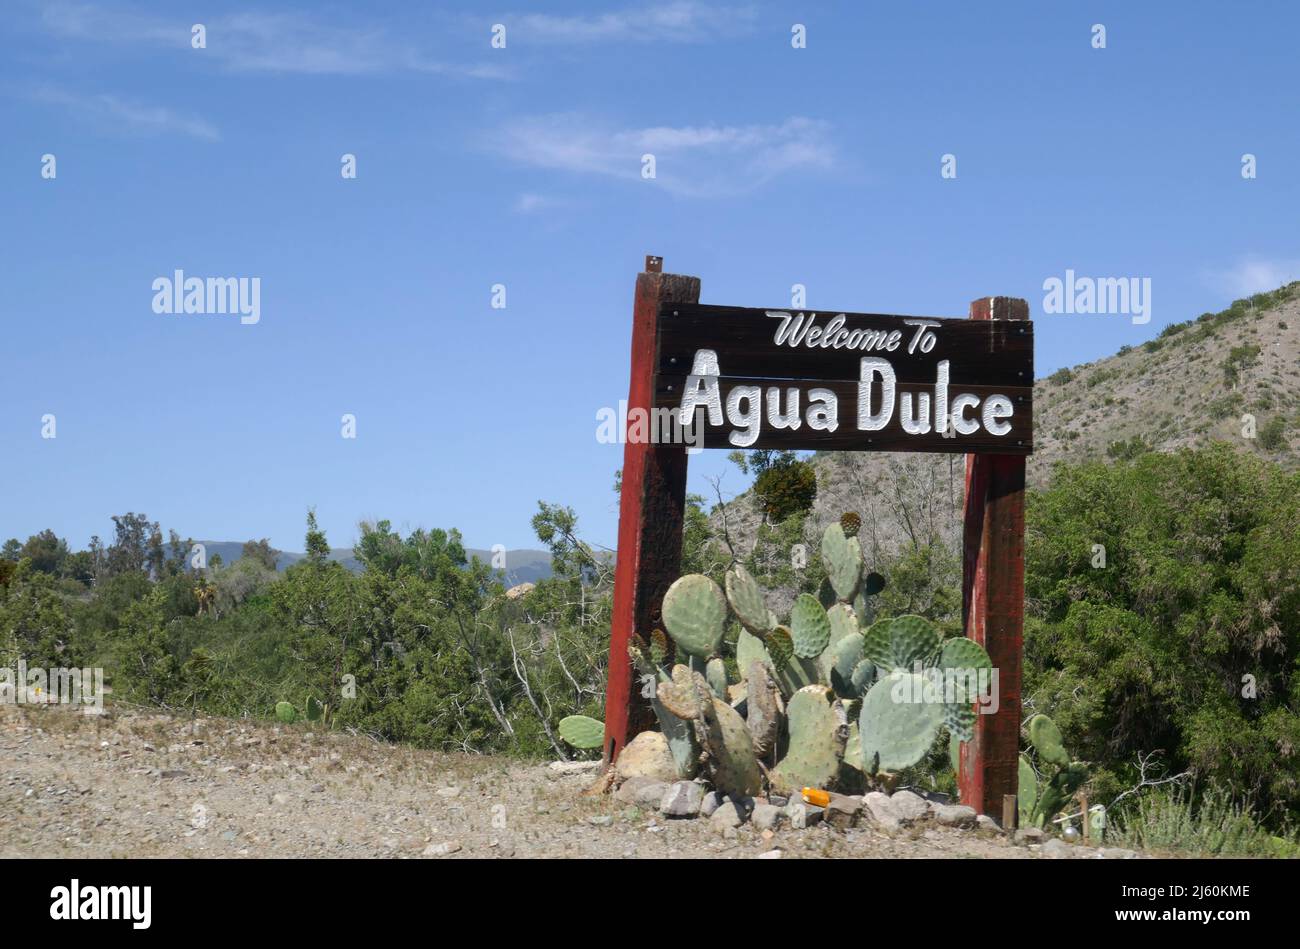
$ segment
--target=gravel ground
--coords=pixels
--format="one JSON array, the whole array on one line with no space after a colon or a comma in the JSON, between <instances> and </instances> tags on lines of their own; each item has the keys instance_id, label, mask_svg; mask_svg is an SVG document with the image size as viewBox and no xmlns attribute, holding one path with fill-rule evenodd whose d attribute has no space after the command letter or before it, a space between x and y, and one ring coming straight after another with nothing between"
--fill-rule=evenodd
<instances>
[{"instance_id":1,"label":"gravel ground","mask_svg":"<svg viewBox=\"0 0 1300 949\"><path fill-rule=\"evenodd\" d=\"M0 708L0 857L403 857L445 859L476 857L753 857L779 850L782 857L1035 857L1041 848L1016 846L1000 835L919 825L888 835L870 826L841 831L824 826L759 832L747 824L725 835L705 820L670 820L601 795L586 795L594 773L563 774L549 766L496 757L438 753L378 743L362 737L265 722L120 712L96 718L56 707L4 706ZM1096 856L1097 849L1077 847L1078 855Z\"/></svg>"}]
</instances>

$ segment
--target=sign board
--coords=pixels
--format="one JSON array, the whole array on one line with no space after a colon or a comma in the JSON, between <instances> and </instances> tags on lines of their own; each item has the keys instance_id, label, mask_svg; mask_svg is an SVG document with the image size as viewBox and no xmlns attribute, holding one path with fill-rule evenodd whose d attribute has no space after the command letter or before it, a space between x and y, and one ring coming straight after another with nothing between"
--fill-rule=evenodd
<instances>
[{"instance_id":1,"label":"sign board","mask_svg":"<svg viewBox=\"0 0 1300 949\"><path fill-rule=\"evenodd\" d=\"M653 392L656 411L671 410L681 426L703 425L703 448L973 452L1026 455L1032 451L1033 324L1027 320L978 320L662 303L658 312Z\"/></svg>"}]
</instances>

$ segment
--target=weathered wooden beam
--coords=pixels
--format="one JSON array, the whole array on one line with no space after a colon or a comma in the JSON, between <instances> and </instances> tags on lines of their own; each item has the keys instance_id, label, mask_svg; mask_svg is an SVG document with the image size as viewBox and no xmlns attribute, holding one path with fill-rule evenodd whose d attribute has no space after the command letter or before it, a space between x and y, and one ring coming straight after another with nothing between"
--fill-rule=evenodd
<instances>
[{"instance_id":1,"label":"weathered wooden beam","mask_svg":"<svg viewBox=\"0 0 1300 949\"><path fill-rule=\"evenodd\" d=\"M685 444L628 443L624 451L605 714L604 759L608 766L631 738L655 724L648 702L641 698L627 649L634 632L647 639L653 628L662 626L660 611L664 592L679 575L686 487L687 457ZM645 271L637 276L634 303L628 412L651 409L658 346L657 319L660 304L667 302L694 303L699 300L700 278L662 273L662 258L647 256Z\"/></svg>"},{"instance_id":2,"label":"weathered wooden beam","mask_svg":"<svg viewBox=\"0 0 1300 949\"><path fill-rule=\"evenodd\" d=\"M963 615L965 635L984 646L998 674L998 705L996 714L977 714L973 740L962 745L959 776L961 801L994 818L1002 817L1004 796L1017 794L1021 697L1024 596L1024 507L1025 461L1024 456L973 454L967 456L963 557ZM1028 305L1024 300L993 296L971 302L971 320L1028 320ZM1032 385L1032 377L1022 384Z\"/></svg>"}]
</instances>

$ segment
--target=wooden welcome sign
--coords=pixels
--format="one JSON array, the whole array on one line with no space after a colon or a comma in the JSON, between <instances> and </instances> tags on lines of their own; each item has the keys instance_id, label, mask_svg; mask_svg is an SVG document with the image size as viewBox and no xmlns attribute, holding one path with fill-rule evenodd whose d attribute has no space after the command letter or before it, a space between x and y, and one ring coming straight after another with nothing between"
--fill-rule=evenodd
<instances>
[{"instance_id":1,"label":"wooden welcome sign","mask_svg":"<svg viewBox=\"0 0 1300 949\"><path fill-rule=\"evenodd\" d=\"M963 745L959 780L963 802L1001 820L1007 795L1016 795L1018 776L1023 605L1023 498L1025 457L1032 449L1032 325L1023 299L985 297L971 303L969 320L699 305L699 278L662 273L662 258L649 257L636 285L628 411L671 413L692 435L684 440L628 439L625 445L606 706L605 761L610 764L631 737L653 725L653 715L635 687L628 646L633 634L663 626L660 611L664 593L679 574L686 489L687 444L724 448L961 452L967 454L963 555L963 618L966 635L983 645L999 672L997 713L977 716L973 740Z\"/></svg>"},{"instance_id":2,"label":"wooden welcome sign","mask_svg":"<svg viewBox=\"0 0 1300 949\"><path fill-rule=\"evenodd\" d=\"M703 447L735 448L1030 453L1032 446L1032 324L846 313L736 308L665 302L658 308L655 407L676 410L682 424L703 424Z\"/></svg>"}]
</instances>

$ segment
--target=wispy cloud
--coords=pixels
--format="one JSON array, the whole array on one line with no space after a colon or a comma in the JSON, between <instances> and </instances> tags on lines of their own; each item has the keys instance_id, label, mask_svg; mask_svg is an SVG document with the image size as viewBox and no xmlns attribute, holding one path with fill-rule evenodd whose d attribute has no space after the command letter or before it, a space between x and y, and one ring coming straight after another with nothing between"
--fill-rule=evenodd
<instances>
[{"instance_id":1,"label":"wispy cloud","mask_svg":"<svg viewBox=\"0 0 1300 949\"><path fill-rule=\"evenodd\" d=\"M139 134L179 134L206 141L218 141L221 137L216 127L200 117L179 113L163 106L151 105L121 98L110 94L78 94L51 87L42 87L32 93L31 98L36 102L64 108L83 120L118 131Z\"/></svg>"},{"instance_id":2,"label":"wispy cloud","mask_svg":"<svg viewBox=\"0 0 1300 949\"><path fill-rule=\"evenodd\" d=\"M750 6L717 6L691 0L674 0L656 5L630 6L620 11L584 16L562 16L550 14L525 14L504 18L507 29L527 41L559 43L593 43L607 41L698 42L718 36L735 35L752 28L756 13Z\"/></svg>"},{"instance_id":3,"label":"wispy cloud","mask_svg":"<svg viewBox=\"0 0 1300 949\"><path fill-rule=\"evenodd\" d=\"M1266 291L1270 291L1300 278L1300 259L1265 259L1253 256L1244 258L1226 270L1214 271L1208 274L1208 282L1223 292L1231 294L1235 298L1242 298Z\"/></svg>"},{"instance_id":4,"label":"wispy cloud","mask_svg":"<svg viewBox=\"0 0 1300 949\"><path fill-rule=\"evenodd\" d=\"M533 193L521 193L514 203L514 212L521 214L533 214L557 209L568 205L569 201L552 196Z\"/></svg>"},{"instance_id":5,"label":"wispy cloud","mask_svg":"<svg viewBox=\"0 0 1300 949\"><path fill-rule=\"evenodd\" d=\"M635 129L604 128L586 117L570 113L508 120L489 137L489 148L511 161L543 168L629 180L642 179L642 159L647 153L655 157L656 184L681 195L716 197L746 193L792 170L829 168L835 164L835 151L829 140L829 123L797 116L775 125L655 127Z\"/></svg>"},{"instance_id":6,"label":"wispy cloud","mask_svg":"<svg viewBox=\"0 0 1300 949\"><path fill-rule=\"evenodd\" d=\"M329 25L300 14L252 12L205 18L206 48L192 51L195 56L206 56L231 71L320 75L361 75L408 71L471 78L505 78L509 72L503 67L487 64L456 64L433 58L417 46L377 26ZM190 50L192 23L179 17L164 19L125 8L106 9L67 0L51 0L42 9L42 22L47 30L64 38L123 44L146 44Z\"/></svg>"}]
</instances>

